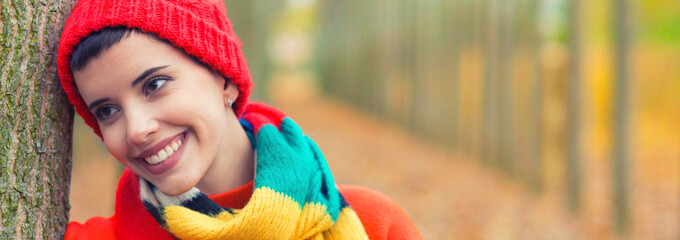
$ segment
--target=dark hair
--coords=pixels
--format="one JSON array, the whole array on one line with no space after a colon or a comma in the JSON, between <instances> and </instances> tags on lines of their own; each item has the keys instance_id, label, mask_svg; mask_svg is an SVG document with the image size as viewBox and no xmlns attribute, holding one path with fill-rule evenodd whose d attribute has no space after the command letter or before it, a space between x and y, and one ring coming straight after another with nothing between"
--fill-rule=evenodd
<instances>
[{"instance_id":1,"label":"dark hair","mask_svg":"<svg viewBox=\"0 0 680 240\"><path fill-rule=\"evenodd\" d=\"M84 69L91 60L97 57L105 50L109 49L114 45L127 38L133 33L145 34L159 41L174 46L167 40L161 38L154 34L142 32L140 29L121 26L119 27L108 27L92 33L80 41L80 42L74 49L69 62L71 71L79 71ZM199 60L197 57L187 54L195 62L209 70L214 70ZM227 84L230 80L225 76L225 81L224 88L226 89Z\"/></svg>"},{"instance_id":2,"label":"dark hair","mask_svg":"<svg viewBox=\"0 0 680 240\"><path fill-rule=\"evenodd\" d=\"M128 38L133 32L137 33L141 33L140 29L123 27L115 27L111 28L105 28L93 33L81 40L79 44L73 49L70 61L70 65L71 71L79 71L85 68L89 61L99 56L103 51L108 49L122 40Z\"/></svg>"}]
</instances>

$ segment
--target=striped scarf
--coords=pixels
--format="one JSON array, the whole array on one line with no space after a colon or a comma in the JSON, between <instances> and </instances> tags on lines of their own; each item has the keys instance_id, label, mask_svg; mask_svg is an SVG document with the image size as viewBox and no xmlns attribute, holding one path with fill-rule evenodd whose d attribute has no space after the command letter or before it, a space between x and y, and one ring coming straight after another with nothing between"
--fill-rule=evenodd
<instances>
[{"instance_id":1,"label":"striped scarf","mask_svg":"<svg viewBox=\"0 0 680 240\"><path fill-rule=\"evenodd\" d=\"M264 104L252 103L247 105L243 116L240 120L257 153L256 173L252 197L243 209L230 209L219 206L196 188L180 195L171 197L164 194L147 181L140 178L140 195L146 209L158 222L164 228L175 237L181 239L368 239L362 224L354 211L347 203L338 191L328 166L320 150L312 140L303 134L298 126L281 112Z\"/></svg>"}]
</instances>

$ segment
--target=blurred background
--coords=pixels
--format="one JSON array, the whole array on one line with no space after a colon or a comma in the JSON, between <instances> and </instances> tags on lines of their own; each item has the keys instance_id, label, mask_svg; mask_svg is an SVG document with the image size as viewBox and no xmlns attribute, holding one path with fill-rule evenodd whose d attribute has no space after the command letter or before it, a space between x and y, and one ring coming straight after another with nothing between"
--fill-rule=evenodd
<instances>
[{"instance_id":1,"label":"blurred background","mask_svg":"<svg viewBox=\"0 0 680 240\"><path fill-rule=\"evenodd\" d=\"M252 98L285 110L323 150L338 183L362 185L381 191L400 203L426 239L680 239L680 93L680 1L674 0L418 0L361 1L357 0L226 0L228 14L244 46L255 88ZM94 216L112 215L116 184L122 168L106 151L99 139L77 118L75 132L71 221L83 221Z\"/></svg>"}]
</instances>

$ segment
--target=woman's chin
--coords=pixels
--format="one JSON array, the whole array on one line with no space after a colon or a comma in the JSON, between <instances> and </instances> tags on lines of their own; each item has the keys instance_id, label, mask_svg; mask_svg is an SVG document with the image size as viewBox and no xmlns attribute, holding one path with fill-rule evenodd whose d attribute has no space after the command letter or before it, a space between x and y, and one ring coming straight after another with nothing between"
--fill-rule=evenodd
<instances>
[{"instance_id":1,"label":"woman's chin","mask_svg":"<svg viewBox=\"0 0 680 240\"><path fill-rule=\"evenodd\" d=\"M185 193L193 188L196 184L192 177L185 175L180 176L178 175L169 175L161 177L151 175L147 180L152 184L159 190L164 194L168 196L176 196Z\"/></svg>"},{"instance_id":2,"label":"woman's chin","mask_svg":"<svg viewBox=\"0 0 680 240\"><path fill-rule=\"evenodd\" d=\"M193 186L184 186L180 187L176 185L166 187L162 185L160 186L156 186L162 193L168 196L176 196L184 193L190 190Z\"/></svg>"}]
</instances>

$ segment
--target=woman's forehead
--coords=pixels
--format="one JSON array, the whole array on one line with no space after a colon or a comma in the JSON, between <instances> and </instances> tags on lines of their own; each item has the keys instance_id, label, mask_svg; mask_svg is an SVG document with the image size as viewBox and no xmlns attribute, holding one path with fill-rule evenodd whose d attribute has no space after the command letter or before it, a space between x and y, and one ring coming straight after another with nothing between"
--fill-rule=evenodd
<instances>
[{"instance_id":1,"label":"woman's forehead","mask_svg":"<svg viewBox=\"0 0 680 240\"><path fill-rule=\"evenodd\" d=\"M172 70L172 66L182 65L191 60L183 54L183 52L168 44L157 40L143 34L139 34L133 33L131 36L122 40L118 43L105 50L98 56L90 60L84 68L79 71L74 71L73 76L80 92L87 101L86 95L90 92L107 91L115 90L117 88L129 87L135 79L149 69L164 66L165 71Z\"/></svg>"}]
</instances>

